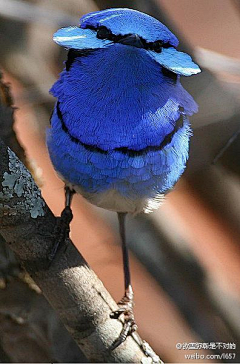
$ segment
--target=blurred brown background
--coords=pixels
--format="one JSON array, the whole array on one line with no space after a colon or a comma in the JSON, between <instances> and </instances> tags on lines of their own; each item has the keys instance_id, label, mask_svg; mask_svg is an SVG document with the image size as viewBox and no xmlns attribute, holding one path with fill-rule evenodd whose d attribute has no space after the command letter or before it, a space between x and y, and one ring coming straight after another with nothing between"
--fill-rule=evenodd
<instances>
[{"instance_id":1,"label":"blurred brown background","mask_svg":"<svg viewBox=\"0 0 240 364\"><path fill-rule=\"evenodd\" d=\"M108 0L0 0L0 66L4 73L5 81L10 82L17 109L15 113L17 134L30 159L36 166L41 183L43 196L54 213L59 215L64 203L63 184L57 177L50 163L45 144L45 133L54 100L47 92L61 70L67 53L52 42L52 34L60 27L77 24L81 15L87 12L110 7L130 7L153 15L169 27L180 38L180 49L187 49L203 70L202 74L181 81L199 104L199 113L192 118L194 133L191 143L190 158L186 172L161 208L149 216L129 217L127 228L128 240L131 251L131 266L135 296L135 312L141 336L146 339L165 362L196 362L185 358L185 354L213 355L225 353L235 353L235 358L212 356L212 360L196 360L200 362L240 362L240 191L239 187L240 165L239 127L240 117L240 0L138 0L134 1ZM121 252L117 230L117 220L115 214L91 206L79 196L74 196L74 219L72 225L72 239L115 299L119 300L123 292L123 278ZM175 344L192 342L221 343L215 350L178 350ZM234 343L237 349L225 350L222 343Z\"/></svg>"}]
</instances>

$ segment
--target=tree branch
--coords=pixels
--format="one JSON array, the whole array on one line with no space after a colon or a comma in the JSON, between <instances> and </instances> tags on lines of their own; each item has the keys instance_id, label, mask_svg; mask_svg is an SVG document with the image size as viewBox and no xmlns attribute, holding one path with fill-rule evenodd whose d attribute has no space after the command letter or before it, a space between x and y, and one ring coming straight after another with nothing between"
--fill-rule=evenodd
<instances>
[{"instance_id":1,"label":"tree branch","mask_svg":"<svg viewBox=\"0 0 240 364\"><path fill-rule=\"evenodd\" d=\"M137 335L127 338L126 342L111 352L111 346L120 333L122 326L121 321L110 319L111 310L116 310L117 306L104 287L70 240L65 241L64 250L56 258L48 269L48 256L53 246L55 239L53 233L56 223L56 219L42 198L39 190L34 182L30 173L18 159L15 154L0 141L0 233L13 250L56 311L71 334L88 359L93 362L149 362L154 361L159 363L159 358L151 359L144 354L141 341ZM148 348L149 354L152 349Z\"/></svg>"},{"instance_id":2,"label":"tree branch","mask_svg":"<svg viewBox=\"0 0 240 364\"><path fill-rule=\"evenodd\" d=\"M87 360L60 321L56 313L48 303L43 295L39 294L40 290L21 266L14 253L0 235L0 315L0 332L1 336L0 349L0 361L3 362L67 362L86 362ZM3 82L3 78L0 71L0 135L5 143L13 150L24 164L28 168L33 172L33 175L37 175L33 164L28 160L23 149L18 140L14 130L14 114L13 101L9 85ZM22 350L22 345L23 341L26 350ZM11 345L14 339L14 351Z\"/></svg>"}]
</instances>

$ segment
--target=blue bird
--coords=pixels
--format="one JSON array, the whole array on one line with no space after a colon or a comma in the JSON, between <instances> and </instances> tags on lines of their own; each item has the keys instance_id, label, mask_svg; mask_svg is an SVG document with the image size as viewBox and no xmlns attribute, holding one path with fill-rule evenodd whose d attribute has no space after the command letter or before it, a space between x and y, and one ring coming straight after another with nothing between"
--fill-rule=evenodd
<instances>
[{"instance_id":1,"label":"blue bird","mask_svg":"<svg viewBox=\"0 0 240 364\"><path fill-rule=\"evenodd\" d=\"M51 159L55 169L66 185L66 208L70 208L71 199L74 192L79 193L93 204L118 213L123 253L125 285L125 295L119 303L119 310L111 314L114 319L123 314L125 319L123 329L114 347L120 345L130 333L137 329L133 313L133 292L131 284L124 223L126 214L131 213L149 212L157 208L163 200L164 194L171 190L183 172L187 163L191 130L188 117L197 112L197 104L180 83L180 76L188 76L199 73L200 69L192 60L190 56L177 50L178 40L169 29L153 17L132 9L109 9L84 15L80 20L80 26L60 29L54 34L54 41L69 50L66 66L59 79L53 86L50 91L57 100L51 119L51 127L47 134L47 143Z\"/></svg>"}]
</instances>

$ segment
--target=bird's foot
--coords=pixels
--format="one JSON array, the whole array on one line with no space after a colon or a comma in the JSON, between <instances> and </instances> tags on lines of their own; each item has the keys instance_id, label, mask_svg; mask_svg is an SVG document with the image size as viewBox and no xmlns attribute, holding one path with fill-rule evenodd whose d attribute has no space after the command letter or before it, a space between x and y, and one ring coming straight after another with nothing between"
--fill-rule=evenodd
<instances>
[{"instance_id":1,"label":"bird's foot","mask_svg":"<svg viewBox=\"0 0 240 364\"><path fill-rule=\"evenodd\" d=\"M115 349L126 340L127 336L130 335L137 330L137 326L134 318L133 307L134 302L133 301L133 293L132 288L133 287L129 286L125 293L124 297L118 302L119 309L111 313L110 317L114 319L118 319L119 317L123 315L124 321L123 327L121 332L119 336L112 345L111 350Z\"/></svg>"},{"instance_id":2,"label":"bird's foot","mask_svg":"<svg viewBox=\"0 0 240 364\"><path fill-rule=\"evenodd\" d=\"M53 234L55 241L51 251L48 256L49 266L50 266L53 260L58 256L62 249L61 249L65 244L65 242L69 239L70 227L70 223L73 217L72 211L70 207L66 206L62 212L60 217L57 217L57 221Z\"/></svg>"}]
</instances>

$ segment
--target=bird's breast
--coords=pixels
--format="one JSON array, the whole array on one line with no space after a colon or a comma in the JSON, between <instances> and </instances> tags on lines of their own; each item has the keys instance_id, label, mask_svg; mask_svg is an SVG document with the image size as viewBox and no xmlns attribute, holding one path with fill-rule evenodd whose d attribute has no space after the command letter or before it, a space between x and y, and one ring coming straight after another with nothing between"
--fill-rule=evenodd
<instances>
[{"instance_id":1,"label":"bird's breast","mask_svg":"<svg viewBox=\"0 0 240 364\"><path fill-rule=\"evenodd\" d=\"M190 128L186 118L183 123L169 138L165 143L155 148L149 147L140 151L135 151L124 148L116 149L109 151L104 151L96 147L86 145L73 138L64 127L64 125L59 118L59 114L55 108L52 118L52 124L48 134L47 142L52 162L55 168L65 181L72 186L91 202L99 206L118 211L123 211L128 208L128 212L134 212L138 211L149 204L148 201L155 201L164 193L171 189L182 173L185 167L188 156L188 148L190 133ZM115 195L115 199L110 199Z\"/></svg>"}]
</instances>

